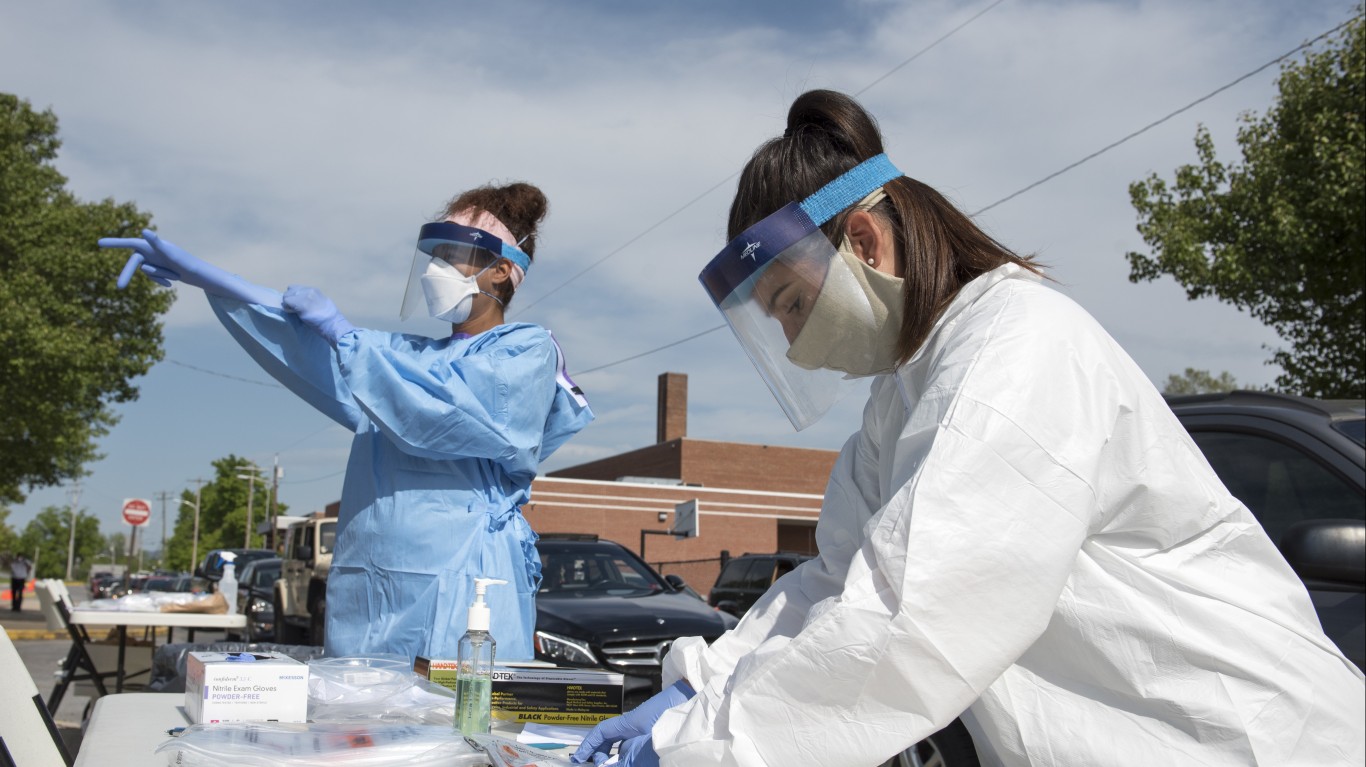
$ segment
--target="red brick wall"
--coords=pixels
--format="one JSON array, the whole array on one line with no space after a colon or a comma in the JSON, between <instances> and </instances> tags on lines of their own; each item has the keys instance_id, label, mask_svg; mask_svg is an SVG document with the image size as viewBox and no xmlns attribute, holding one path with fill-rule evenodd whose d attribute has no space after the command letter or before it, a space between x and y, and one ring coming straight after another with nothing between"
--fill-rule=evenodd
<instances>
[{"instance_id":1,"label":"red brick wall","mask_svg":"<svg viewBox=\"0 0 1366 767\"><path fill-rule=\"evenodd\" d=\"M698 487L573 480L540 476L532 485L531 501L522 511L533 529L539 533L562 532L593 533L640 553L641 530L664 531L672 524L674 504L695 498L700 502L699 537L677 541L672 535L645 535L645 558L664 574L677 573L704 597L717 576L722 549L734 554L779 550L778 530L780 519L790 525L812 525L819 515L820 495L755 491L720 490Z\"/></svg>"},{"instance_id":2,"label":"red brick wall","mask_svg":"<svg viewBox=\"0 0 1366 767\"><path fill-rule=\"evenodd\" d=\"M742 488L749 490L823 494L838 453L833 451L687 439L682 442L682 479L689 484L696 483L708 487Z\"/></svg>"},{"instance_id":3,"label":"red brick wall","mask_svg":"<svg viewBox=\"0 0 1366 767\"><path fill-rule=\"evenodd\" d=\"M682 440L674 440L549 473L548 477L612 481L628 476L679 479L681 475Z\"/></svg>"}]
</instances>

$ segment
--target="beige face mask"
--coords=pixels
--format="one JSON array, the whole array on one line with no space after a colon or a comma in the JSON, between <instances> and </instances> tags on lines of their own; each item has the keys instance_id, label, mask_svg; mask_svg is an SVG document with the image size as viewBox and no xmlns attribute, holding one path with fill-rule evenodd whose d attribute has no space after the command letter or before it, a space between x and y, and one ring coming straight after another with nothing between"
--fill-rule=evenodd
<instances>
[{"instance_id":1,"label":"beige face mask","mask_svg":"<svg viewBox=\"0 0 1366 767\"><path fill-rule=\"evenodd\" d=\"M904 280L878 271L855 256L849 239L844 237L838 252L848 274L849 289L822 289L805 324L787 352L789 361L805 369L825 368L844 372L857 377L884 374L892 371L897 364L896 345L904 313ZM828 284L840 267L836 263L827 279Z\"/></svg>"}]
</instances>

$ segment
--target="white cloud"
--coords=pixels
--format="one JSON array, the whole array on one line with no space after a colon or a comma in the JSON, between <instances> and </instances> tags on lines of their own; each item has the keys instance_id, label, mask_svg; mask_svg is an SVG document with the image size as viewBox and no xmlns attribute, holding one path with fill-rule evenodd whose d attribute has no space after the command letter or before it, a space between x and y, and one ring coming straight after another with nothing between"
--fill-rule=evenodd
<instances>
[{"instance_id":1,"label":"white cloud","mask_svg":"<svg viewBox=\"0 0 1366 767\"><path fill-rule=\"evenodd\" d=\"M722 242L734 175L760 141L780 133L791 98L811 86L859 91L986 6L951 2L811 4L699 4L629 12L614 4L328 4L326 14L271 3L185 4L147 1L13 4L0 14L0 59L10 91L58 113L65 143L58 164L79 197L133 200L152 213L163 236L262 284L310 283L324 289L357 323L393 330L416 228L456 191L493 180L526 179L545 188L552 204L536 266L514 305L513 318L543 323L557 332L574 370L594 369L721 323L694 278ZM872 87L861 98L879 119L894 161L973 212L1213 90L1351 15L1347 0L1285 7L1275 2L1058 2L1009 0ZM1230 371L1241 381L1260 385L1275 375L1262 365L1274 336L1247 317L1214 302L1189 302L1171 281L1131 286L1123 252L1141 248L1126 185L1190 161L1196 123L1208 124L1224 157L1235 158L1236 114L1266 108L1275 93L1270 69L1123 146L981 216L989 231L1020 251L1039 251L1066 292L1095 314L1156 381L1187 366ZM111 499L179 489L229 451L268 463L278 451L288 473L280 497L300 511L320 507L340 492L340 471L349 437L289 395L163 363L145 379L143 400L126 407L87 486ZM581 377L600 419L548 463L554 469L653 441L655 379L665 369L690 374L690 435L836 449L856 424L861 403L856 397L808 433L794 434L728 330ZM238 376L265 379L211 318L203 299L185 290L168 317L167 358ZM61 491L42 491L17 510L21 524L43 505L64 503ZM547 297L549 291L618 247L621 252ZM678 210L719 181L721 188Z\"/></svg>"}]
</instances>

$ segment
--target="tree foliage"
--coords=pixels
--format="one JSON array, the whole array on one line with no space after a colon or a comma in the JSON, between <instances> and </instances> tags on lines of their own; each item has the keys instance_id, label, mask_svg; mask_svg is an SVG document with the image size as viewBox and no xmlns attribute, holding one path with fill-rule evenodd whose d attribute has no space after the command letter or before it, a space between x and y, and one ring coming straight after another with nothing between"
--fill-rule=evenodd
<instances>
[{"instance_id":1,"label":"tree foliage","mask_svg":"<svg viewBox=\"0 0 1366 767\"><path fill-rule=\"evenodd\" d=\"M215 548L238 548L243 546L248 513L249 485L252 492L252 531L249 547L255 548L264 546L265 536L256 533L255 528L269 517L271 505L271 492L267 472L258 473L259 479L252 483L238 477L253 471L250 462L233 454L213 462L215 478L201 487L199 494L199 530L198 557L202 560L205 552ZM178 570L191 570L196 563L192 562L196 492L190 488L181 492L178 513L163 556L166 567ZM276 503L273 510L277 514L286 514L287 506Z\"/></svg>"},{"instance_id":2,"label":"tree foliage","mask_svg":"<svg viewBox=\"0 0 1366 767\"><path fill-rule=\"evenodd\" d=\"M163 356L160 316L170 308L173 292L155 287L151 280L134 280L127 290L117 290L115 283L120 264L95 244L101 236L135 236L151 219L130 203L82 203L65 189L66 180L52 165L59 147L57 118L51 111L37 112L16 96L0 93L0 403L0 503L23 501L26 490L54 485L83 475L83 465L98 458L96 442L118 420L110 405L134 400L139 392L130 382Z\"/></svg>"},{"instance_id":3,"label":"tree foliage","mask_svg":"<svg viewBox=\"0 0 1366 767\"><path fill-rule=\"evenodd\" d=\"M4 508L0 508L0 556L8 558L20 553L18 546L19 538L14 529L8 524L9 510Z\"/></svg>"},{"instance_id":4,"label":"tree foliage","mask_svg":"<svg viewBox=\"0 0 1366 767\"><path fill-rule=\"evenodd\" d=\"M1280 389L1308 396L1361 398L1366 394L1366 302L1366 128L1366 33L1359 5L1356 16L1323 49L1310 49L1302 61L1284 64L1278 80L1279 97L1264 116L1244 113L1238 135L1244 162L1227 165L1216 159L1213 141L1203 125L1194 139L1200 164L1178 167L1173 185L1155 175L1130 186L1131 199L1139 218L1138 228L1153 255L1129 252L1131 282L1151 281L1166 273L1177 279L1191 299L1212 295L1247 311L1277 331L1288 347L1275 350L1271 361L1283 370L1275 381Z\"/></svg>"},{"instance_id":5,"label":"tree foliage","mask_svg":"<svg viewBox=\"0 0 1366 767\"><path fill-rule=\"evenodd\" d=\"M19 548L32 558L37 551L35 578L65 578L67 558L70 541L72 516L70 508L61 508L48 506L28 523L20 537ZM78 510L75 517L74 574L87 571L88 566L103 549L104 537L101 533L98 518Z\"/></svg>"},{"instance_id":6,"label":"tree foliage","mask_svg":"<svg viewBox=\"0 0 1366 767\"><path fill-rule=\"evenodd\" d=\"M1229 392L1238 388L1233 376L1228 372L1223 370L1218 377L1213 376L1209 371L1186 368L1183 375L1171 374L1162 388L1163 395L1182 395Z\"/></svg>"}]
</instances>

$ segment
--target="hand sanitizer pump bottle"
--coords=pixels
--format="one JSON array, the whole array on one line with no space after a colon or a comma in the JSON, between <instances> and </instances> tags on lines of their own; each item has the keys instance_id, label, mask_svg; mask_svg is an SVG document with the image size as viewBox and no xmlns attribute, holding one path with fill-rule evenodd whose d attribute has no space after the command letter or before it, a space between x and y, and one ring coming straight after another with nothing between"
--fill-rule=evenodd
<instances>
[{"instance_id":1,"label":"hand sanitizer pump bottle","mask_svg":"<svg viewBox=\"0 0 1366 767\"><path fill-rule=\"evenodd\" d=\"M490 732L490 713L491 685L496 643L489 632L490 612L485 599L487 585L506 584L504 580L485 578L475 578L475 601L470 605L466 632L459 641L457 657L457 691L455 728L465 735Z\"/></svg>"},{"instance_id":2,"label":"hand sanitizer pump bottle","mask_svg":"<svg viewBox=\"0 0 1366 767\"><path fill-rule=\"evenodd\" d=\"M238 586L235 572L235 554L231 552L223 552L219 554L224 560L223 573L218 585L219 592L227 602L227 615L235 615L237 611Z\"/></svg>"}]
</instances>

